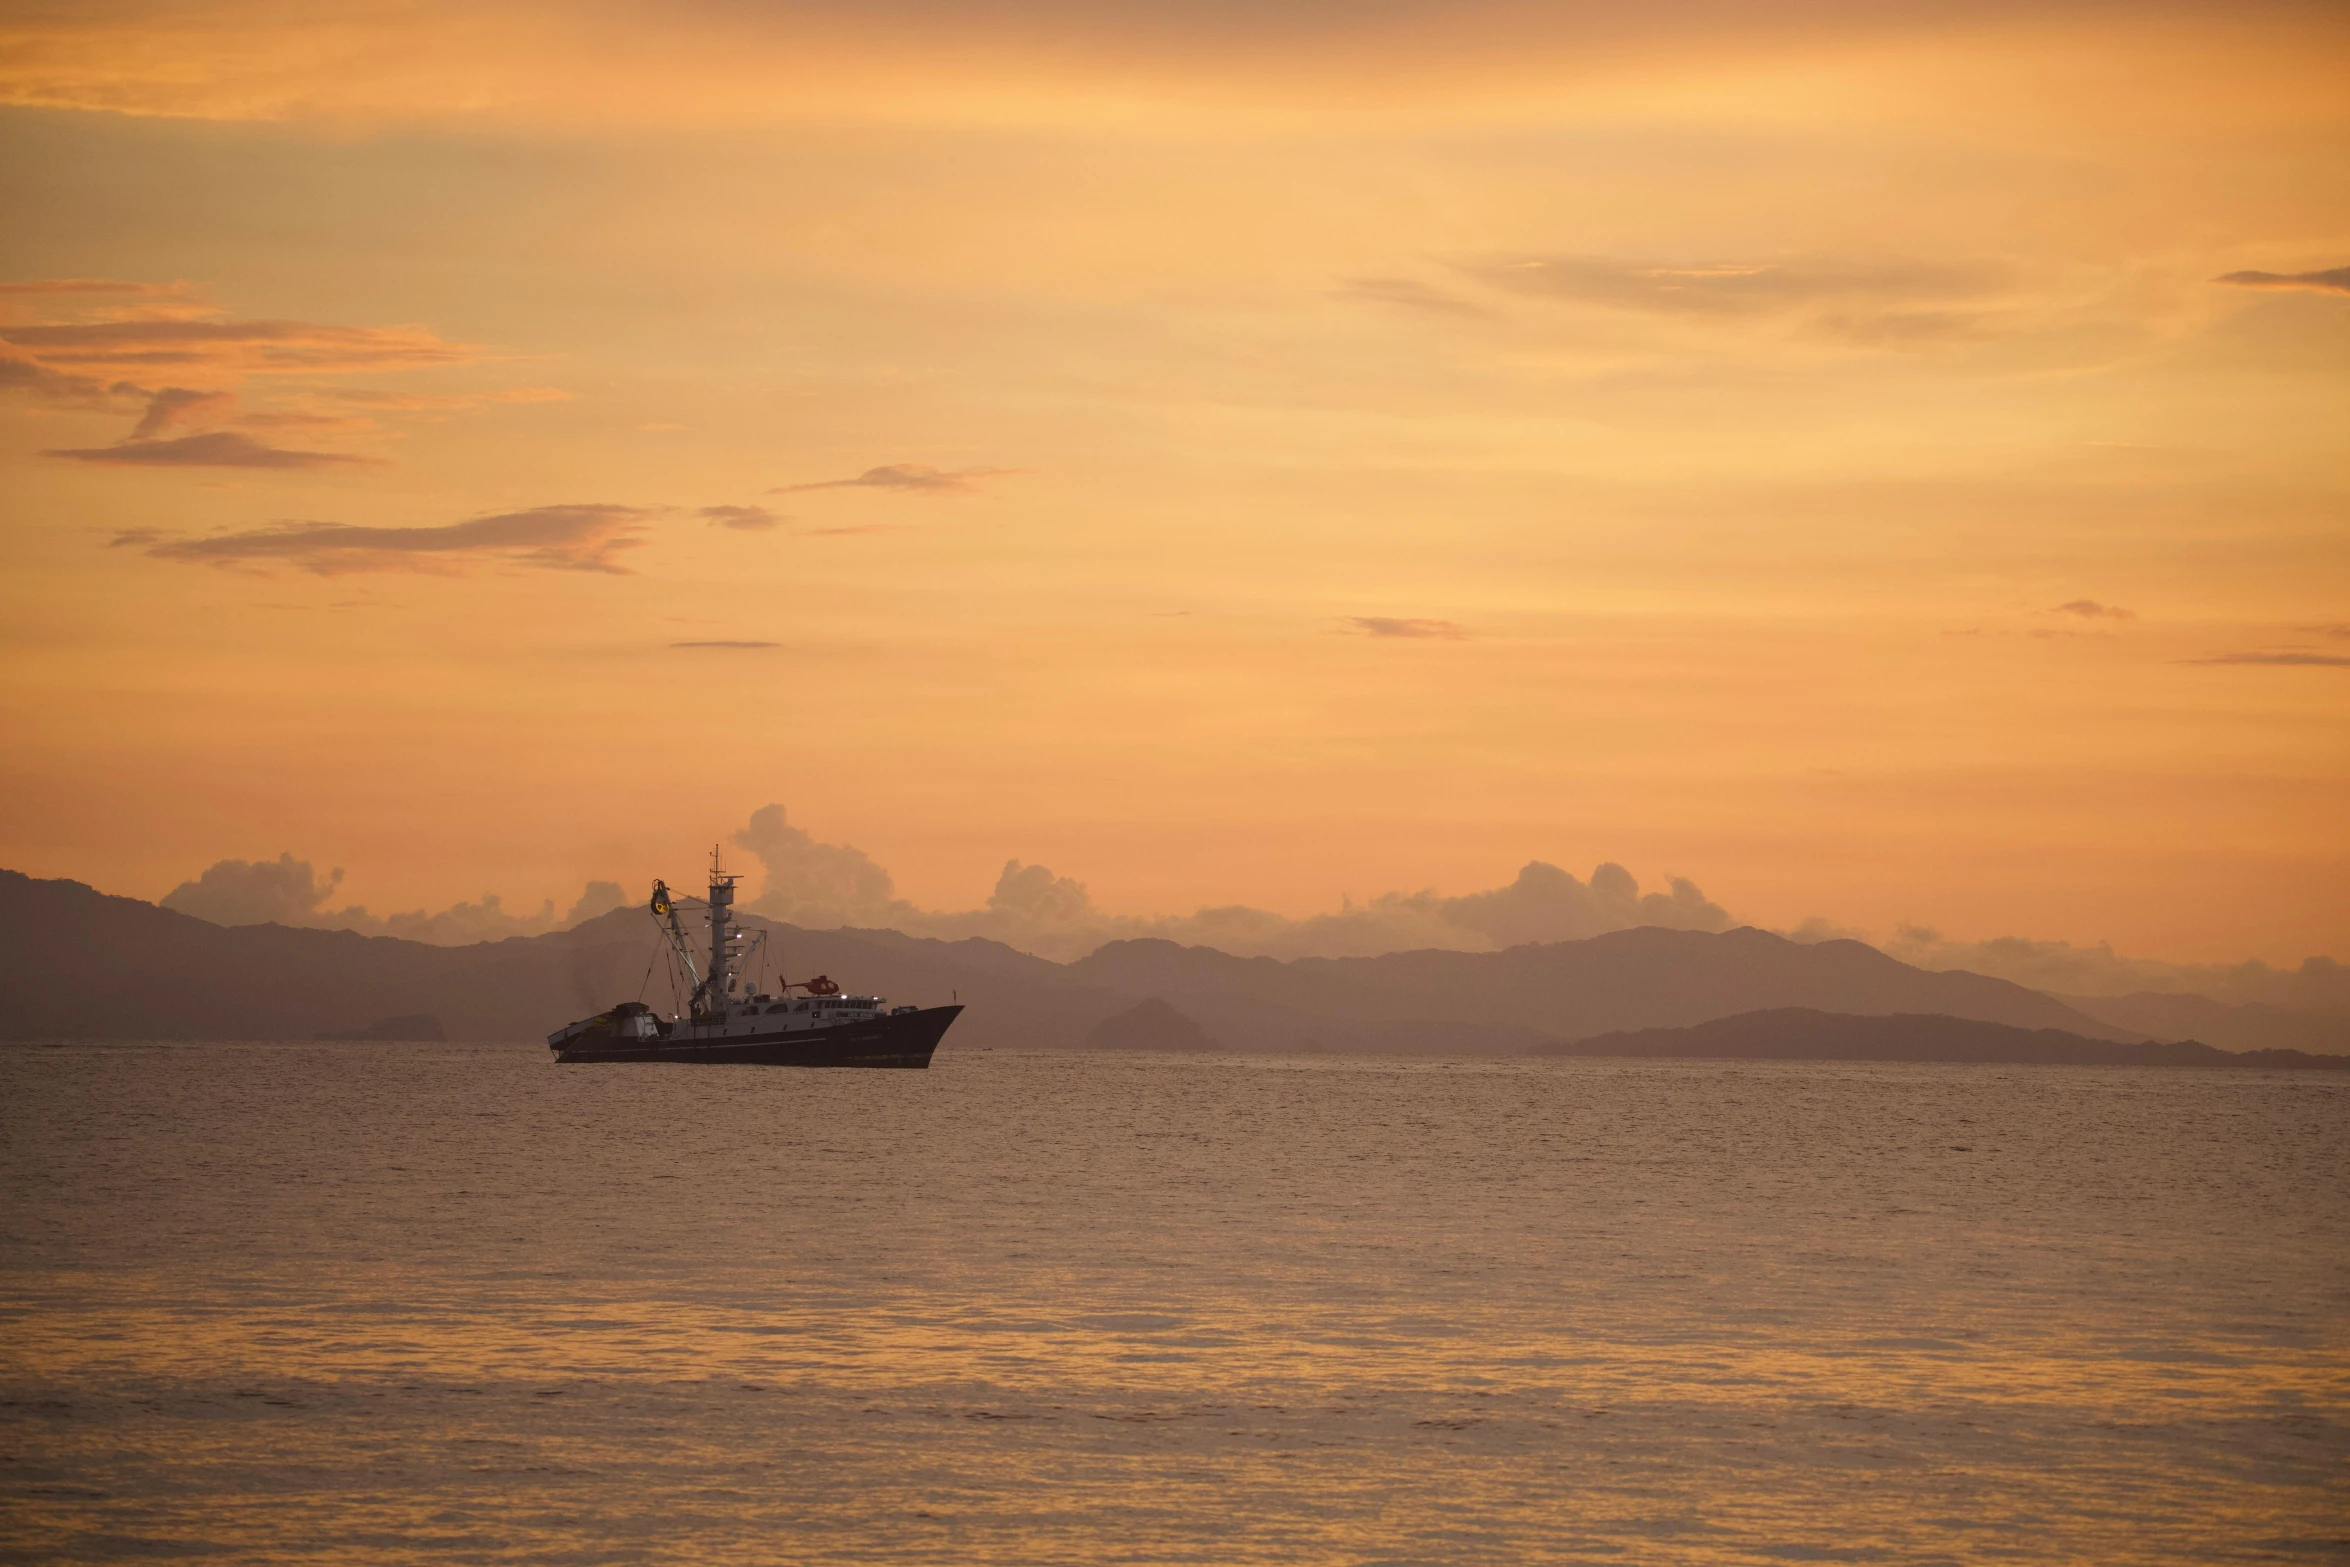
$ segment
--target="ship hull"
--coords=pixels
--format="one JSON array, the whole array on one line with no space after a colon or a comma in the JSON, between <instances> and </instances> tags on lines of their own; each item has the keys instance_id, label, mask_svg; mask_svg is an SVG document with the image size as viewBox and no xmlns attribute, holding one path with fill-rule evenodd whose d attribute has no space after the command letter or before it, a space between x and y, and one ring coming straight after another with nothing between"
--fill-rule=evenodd
<instances>
[{"instance_id":1,"label":"ship hull","mask_svg":"<svg viewBox=\"0 0 2350 1567\"><path fill-rule=\"evenodd\" d=\"M560 1049L556 1064L627 1062L926 1069L942 1037L963 1008L951 1004L825 1028L773 1033L641 1041L583 1040Z\"/></svg>"}]
</instances>

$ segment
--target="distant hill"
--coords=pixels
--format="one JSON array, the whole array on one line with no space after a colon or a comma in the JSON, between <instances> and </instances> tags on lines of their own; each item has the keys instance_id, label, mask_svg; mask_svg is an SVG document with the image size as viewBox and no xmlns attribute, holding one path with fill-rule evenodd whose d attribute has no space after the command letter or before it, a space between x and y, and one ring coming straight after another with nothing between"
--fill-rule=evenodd
<instances>
[{"instance_id":1,"label":"distant hill","mask_svg":"<svg viewBox=\"0 0 2350 1567\"><path fill-rule=\"evenodd\" d=\"M2288 1049L2233 1053L2196 1042L2118 1042L2056 1029L2033 1029L1940 1015L1855 1016L1804 1008L1778 1008L1719 1018L1695 1026L1612 1032L1572 1042L1551 1042L1533 1053L1550 1056L1873 1061L2065 1065L2130 1065L2350 1069L2350 1057L2313 1055Z\"/></svg>"},{"instance_id":2,"label":"distant hill","mask_svg":"<svg viewBox=\"0 0 2350 1567\"><path fill-rule=\"evenodd\" d=\"M1157 940L1118 942L1064 965L985 940L942 941L886 931L807 931L771 924L772 947L799 977L820 973L900 1002L966 1004L948 1047L1078 1048L1102 1022L1156 997L1229 1049L1519 1053L1545 1041L1690 1023L1787 1006L1850 1014L1937 1014L2115 1041L2147 1038L2005 980L1913 968L1855 941L1802 945L1749 928L1718 934L1646 928L1492 953L1418 952L1354 959L1256 960ZM227 928L75 883L0 872L0 1038L293 1038L375 1033L393 1020L436 1019L451 1041L537 1041L565 1022L637 997L669 1003L649 916L622 909L561 933L460 947L271 925Z\"/></svg>"}]
</instances>

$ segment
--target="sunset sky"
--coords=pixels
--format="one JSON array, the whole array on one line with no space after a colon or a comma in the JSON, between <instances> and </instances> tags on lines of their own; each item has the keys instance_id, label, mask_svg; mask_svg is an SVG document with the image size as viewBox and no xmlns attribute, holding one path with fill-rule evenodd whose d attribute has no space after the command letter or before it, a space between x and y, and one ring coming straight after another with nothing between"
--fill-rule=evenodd
<instances>
[{"instance_id":1,"label":"sunset sky","mask_svg":"<svg viewBox=\"0 0 2350 1567\"><path fill-rule=\"evenodd\" d=\"M818 838L862 847L925 907L973 907L1013 856L1085 882L1102 908L1138 914L1237 901L1298 915L1397 889L1496 887L1530 859L1689 877L1740 920L2056 938L2182 961L2350 952L2350 9L2330 5L1229 3L136 3L47 1L0 10L0 640L6 659L0 865L153 899L223 856L309 858L371 909L570 899L585 878L690 880L701 849L773 800Z\"/></svg>"}]
</instances>

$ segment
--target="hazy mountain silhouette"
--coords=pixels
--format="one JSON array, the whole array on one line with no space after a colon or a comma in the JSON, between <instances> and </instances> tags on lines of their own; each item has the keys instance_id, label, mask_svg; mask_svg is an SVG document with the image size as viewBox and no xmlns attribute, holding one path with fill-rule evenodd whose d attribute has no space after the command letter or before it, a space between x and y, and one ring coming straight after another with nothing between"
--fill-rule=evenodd
<instances>
[{"instance_id":1,"label":"hazy mountain silhouette","mask_svg":"<svg viewBox=\"0 0 2350 1567\"><path fill-rule=\"evenodd\" d=\"M1920 971L1854 940L1801 944L1748 927L1719 934L1642 926L1572 942L1522 946L1495 953L1419 951L1370 958L1246 959L1154 939L1112 943L1067 966L1067 972L1114 990L1179 998L1184 1010L1230 1046L1279 1050L1307 1035L1356 1049L1399 1051L1522 1050L1543 1041L1631 1028L1680 1025L1763 1008L1798 1006L1861 1014L1938 1013L2029 1027L2063 1028L2092 1038L2144 1039L2141 1031L2115 1028L2035 991L1972 973Z\"/></svg>"},{"instance_id":2,"label":"hazy mountain silhouette","mask_svg":"<svg viewBox=\"0 0 2350 1567\"><path fill-rule=\"evenodd\" d=\"M1804 1008L1782 1008L1740 1014L1686 1027L1613 1032L1573 1042L1552 1042L1534 1052L1550 1056L1928 1062L2058 1065L2138 1065L2350 1069L2350 1057L2313 1055L2288 1049L2233 1053L2196 1042L2119 1042L2051 1028L2034 1029L1940 1015L1859 1016Z\"/></svg>"},{"instance_id":3,"label":"hazy mountain silhouette","mask_svg":"<svg viewBox=\"0 0 2350 1567\"><path fill-rule=\"evenodd\" d=\"M431 1014L454 1041L539 1040L565 1022L640 995L665 1006L667 993L650 919L641 908L617 910L565 932L458 947L437 947L395 938L273 925L225 927L68 881L40 881L0 871L0 1036L22 1038L302 1039L367 1030L380 1019ZM1075 1043L1092 1024L1139 999L1071 981L1059 966L989 941L926 942L887 932L796 932L778 933L794 974L827 973L902 1001L972 1003L956 1043Z\"/></svg>"},{"instance_id":4,"label":"hazy mountain silhouette","mask_svg":"<svg viewBox=\"0 0 2350 1567\"><path fill-rule=\"evenodd\" d=\"M1765 1009L1795 1007L1856 1014L1937 1014L2106 1040L2146 1039L2016 984L1972 974L1918 970L1854 941L1801 944L1748 928L1719 934L1648 927L1494 953L1427 951L1348 959L1247 959L1159 940L1118 942L1064 965L982 939L946 941L871 930L804 931L772 924L772 946L795 976L826 972L851 987L905 1002L967 1004L949 1046L1073 1047L1104 1021L1157 997L1234 1050L1325 1048L1398 1052L1507 1052L1619 1030L1679 1026ZM565 932L458 947L271 925L227 928L69 881L42 881L0 871L0 1033L12 1038L309 1038L374 1031L380 1020L434 1017L454 1041L535 1041L569 1020L640 995L665 1009L670 999L648 915L620 909Z\"/></svg>"},{"instance_id":5,"label":"hazy mountain silhouette","mask_svg":"<svg viewBox=\"0 0 2350 1567\"><path fill-rule=\"evenodd\" d=\"M2230 1003L2199 994L2145 991L2119 996L2089 996L2047 992L2104 1024L2161 1039L2193 1038L2232 1051L2279 1048L2324 1054L2350 1053L2350 1019L2300 1012L2264 1003Z\"/></svg>"}]
</instances>

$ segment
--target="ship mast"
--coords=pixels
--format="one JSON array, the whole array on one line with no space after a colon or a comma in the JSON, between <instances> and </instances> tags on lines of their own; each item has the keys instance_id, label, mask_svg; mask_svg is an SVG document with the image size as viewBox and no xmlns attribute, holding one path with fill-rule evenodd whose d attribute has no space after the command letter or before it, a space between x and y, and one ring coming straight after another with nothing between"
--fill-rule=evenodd
<instances>
[{"instance_id":1,"label":"ship mast","mask_svg":"<svg viewBox=\"0 0 2350 1567\"><path fill-rule=\"evenodd\" d=\"M725 1008L727 995L734 981L731 964L731 908L734 900L736 875L723 872L720 846L714 845L708 894L711 946L707 976L703 983L703 1010L718 1012Z\"/></svg>"}]
</instances>

